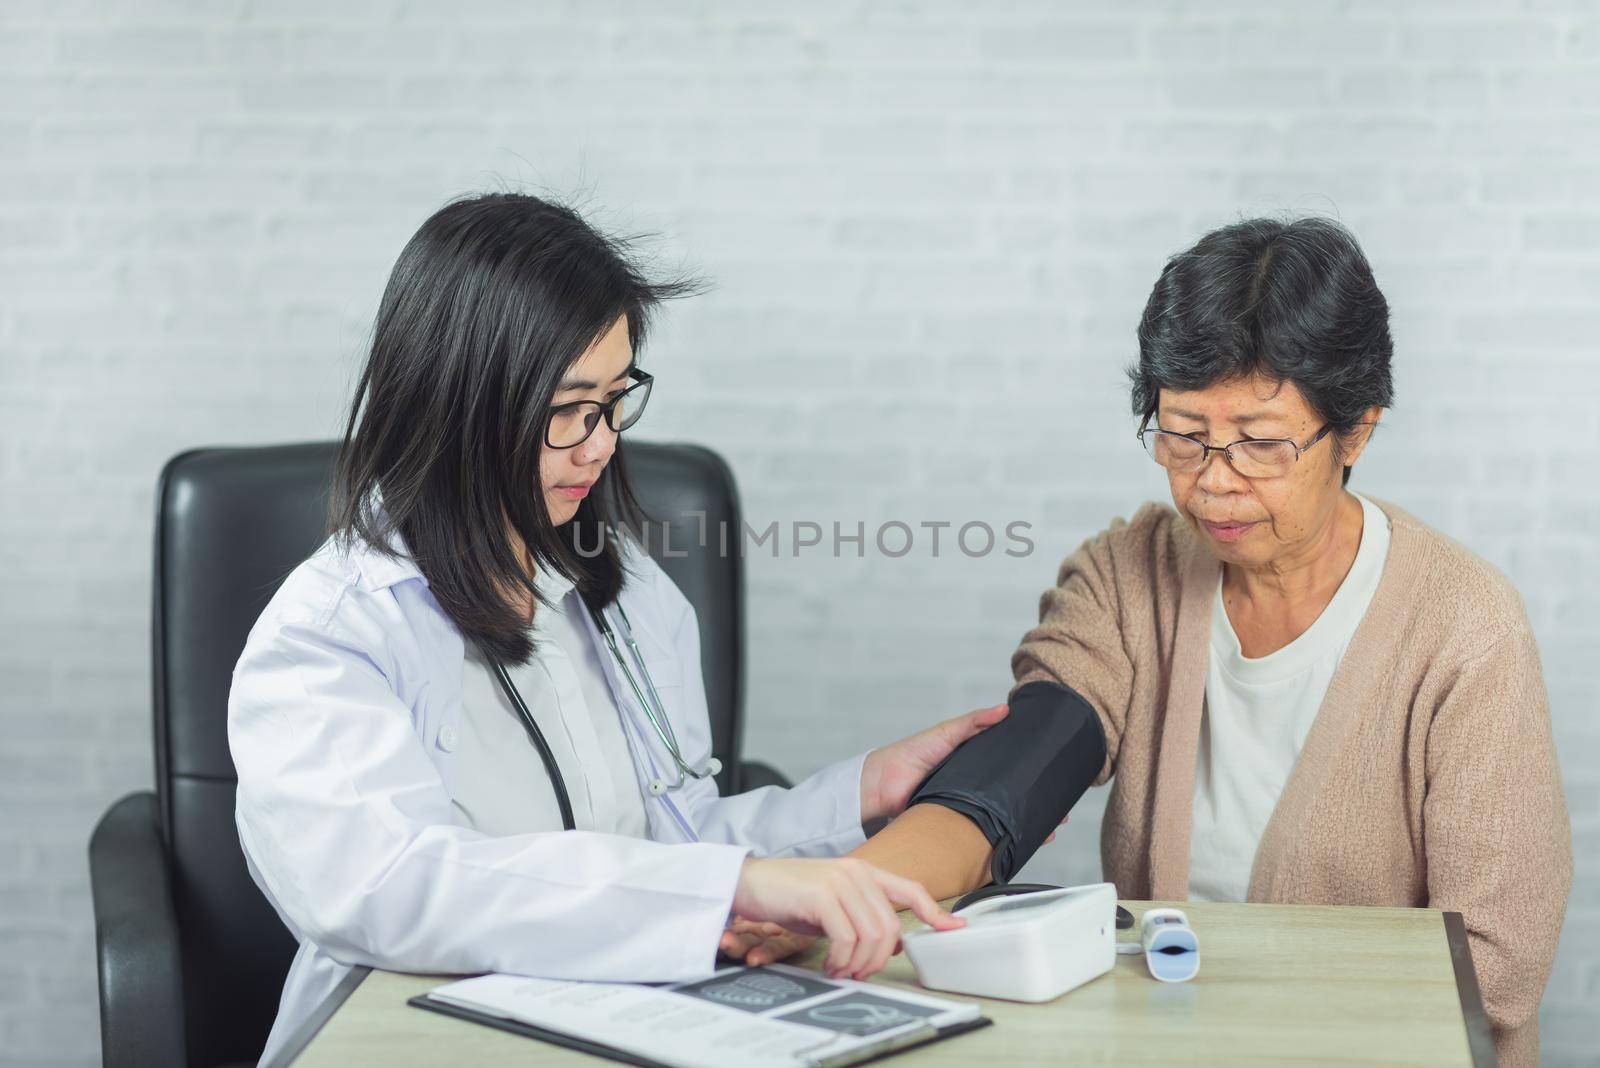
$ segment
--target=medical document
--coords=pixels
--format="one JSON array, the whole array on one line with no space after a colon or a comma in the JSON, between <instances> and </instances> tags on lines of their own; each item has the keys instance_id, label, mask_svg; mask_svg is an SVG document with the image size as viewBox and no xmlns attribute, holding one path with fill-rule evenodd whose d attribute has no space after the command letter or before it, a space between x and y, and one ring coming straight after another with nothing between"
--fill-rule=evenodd
<instances>
[{"instance_id":1,"label":"medical document","mask_svg":"<svg viewBox=\"0 0 1600 1068\"><path fill-rule=\"evenodd\" d=\"M693 982L661 985L558 981L495 974L449 983L411 1003L496 1025L495 1020L515 1021L529 1028L508 1028L552 1041L578 1039L592 1052L617 1055L633 1062L681 1068L746 1068L810 1066L838 1068L987 1024L977 1006L880 985L828 979L816 973L783 965L756 968L737 966Z\"/></svg>"}]
</instances>

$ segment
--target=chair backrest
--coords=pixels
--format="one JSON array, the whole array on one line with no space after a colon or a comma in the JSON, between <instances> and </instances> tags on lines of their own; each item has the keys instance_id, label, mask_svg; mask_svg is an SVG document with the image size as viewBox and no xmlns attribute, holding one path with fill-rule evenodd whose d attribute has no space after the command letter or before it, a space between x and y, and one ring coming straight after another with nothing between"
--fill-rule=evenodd
<instances>
[{"instance_id":1,"label":"chair backrest","mask_svg":"<svg viewBox=\"0 0 1600 1068\"><path fill-rule=\"evenodd\" d=\"M153 647L155 753L162 828L171 861L183 967L187 1050L191 1065L207 1065L256 1059L266 1039L295 945L249 877L233 823L237 780L227 743L226 714L232 671L251 627L281 582L326 536L327 493L336 446L327 442L283 446L205 449L183 453L165 465L158 490L154 578ZM736 542L741 516L731 471L715 453L701 447L632 442L626 454L641 502L653 519L647 546L697 609L702 637L702 658L716 754L724 763L723 790L737 785L742 693L742 565ZM715 532L729 530L731 551L720 552Z\"/></svg>"}]
</instances>

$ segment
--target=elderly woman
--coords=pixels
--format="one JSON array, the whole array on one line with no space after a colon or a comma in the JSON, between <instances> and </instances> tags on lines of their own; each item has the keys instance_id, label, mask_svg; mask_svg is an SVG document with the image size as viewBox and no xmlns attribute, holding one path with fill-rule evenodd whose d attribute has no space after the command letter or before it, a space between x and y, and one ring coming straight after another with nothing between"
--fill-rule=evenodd
<instances>
[{"instance_id":1,"label":"elderly woman","mask_svg":"<svg viewBox=\"0 0 1600 1068\"><path fill-rule=\"evenodd\" d=\"M1491 566L1398 507L1358 495L1346 486L1392 396L1387 305L1354 238L1333 221L1248 221L1215 231L1166 263L1141 319L1132 397L1142 446L1168 475L1173 506L1150 504L1086 542L1064 562L1012 664L1016 682L1009 721L964 746L920 791L917 804L857 852L946 896L984 883L1000 846L1025 851L993 869L1005 877L1039 841L1012 842L1006 822L1018 805L999 759L1023 732L1081 709L1096 730L1076 731L1076 747L1097 757L1087 779L1112 784L1102 830L1103 875L1127 898L1431 907L1462 912L1500 1055L1507 1066L1537 1063L1537 1005L1551 966L1571 876L1570 835L1535 642L1516 590ZM1057 821L1083 787L1060 792L1065 772L1027 785L1055 806L1036 827ZM1022 715L1031 693L1059 714L1047 722Z\"/></svg>"}]
</instances>

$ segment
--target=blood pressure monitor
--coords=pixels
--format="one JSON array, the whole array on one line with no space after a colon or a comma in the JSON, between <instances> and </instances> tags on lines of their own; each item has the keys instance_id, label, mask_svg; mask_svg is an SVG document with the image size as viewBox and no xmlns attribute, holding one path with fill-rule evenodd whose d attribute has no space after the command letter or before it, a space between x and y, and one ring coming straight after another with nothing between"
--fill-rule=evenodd
<instances>
[{"instance_id":1,"label":"blood pressure monitor","mask_svg":"<svg viewBox=\"0 0 1600 1068\"><path fill-rule=\"evenodd\" d=\"M923 986L936 990L1026 1002L1046 1002L1111 970L1116 960L1116 891L1113 884L1105 883L988 898L955 912L967 920L965 927L942 932L927 928L905 934L902 942Z\"/></svg>"}]
</instances>

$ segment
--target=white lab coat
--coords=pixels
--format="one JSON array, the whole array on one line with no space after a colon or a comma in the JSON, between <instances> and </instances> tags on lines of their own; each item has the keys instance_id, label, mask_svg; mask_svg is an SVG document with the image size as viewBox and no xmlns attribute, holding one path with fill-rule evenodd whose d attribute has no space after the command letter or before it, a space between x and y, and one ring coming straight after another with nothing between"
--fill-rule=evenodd
<instances>
[{"instance_id":1,"label":"white lab coat","mask_svg":"<svg viewBox=\"0 0 1600 1068\"><path fill-rule=\"evenodd\" d=\"M448 787L451 753L438 742L462 717L463 637L438 605L410 558L390 559L362 545L343 553L330 541L290 574L253 628L235 671L229 702L229 740L239 779L236 821L250 874L300 943L263 1058L267 1061L354 965L438 973L510 972L558 979L678 981L710 973L745 855L834 856L861 844L859 783L864 753L825 769L791 789L768 788L722 798L709 778L646 801L650 839L560 829L492 838L455 822ZM653 560L631 547L624 557L629 576L619 597L689 765L702 767L711 749L696 616L687 600ZM608 651L601 652L608 683L623 716L640 784L676 769L651 731ZM601 642L593 621L583 615L590 641Z\"/></svg>"}]
</instances>

